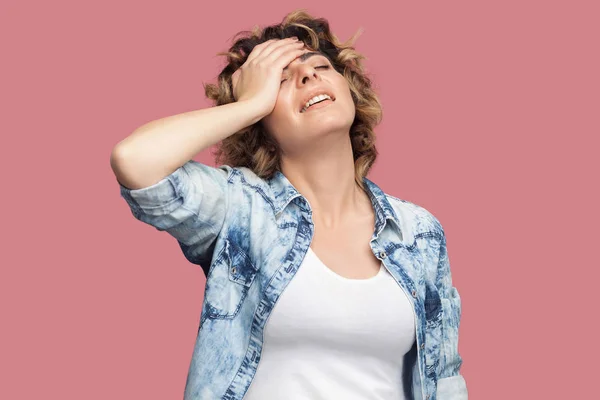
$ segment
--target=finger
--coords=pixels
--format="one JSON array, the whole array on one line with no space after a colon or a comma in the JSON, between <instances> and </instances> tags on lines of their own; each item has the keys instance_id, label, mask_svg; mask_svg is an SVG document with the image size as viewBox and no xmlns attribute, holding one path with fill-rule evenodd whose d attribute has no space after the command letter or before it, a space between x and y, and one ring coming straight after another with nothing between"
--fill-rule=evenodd
<instances>
[{"instance_id":1,"label":"finger","mask_svg":"<svg viewBox=\"0 0 600 400\"><path fill-rule=\"evenodd\" d=\"M297 48L304 45L304 42L300 40L296 40L289 38L280 40L280 41L272 44L264 49L260 54L260 60L266 59L273 60L270 55L275 52L279 52L278 55L290 48Z\"/></svg>"},{"instance_id":2,"label":"finger","mask_svg":"<svg viewBox=\"0 0 600 400\"><path fill-rule=\"evenodd\" d=\"M275 42L279 40L277 39L271 39L266 41L255 46L251 51L246 60L246 62L248 62L254 60L266 47Z\"/></svg>"},{"instance_id":3,"label":"finger","mask_svg":"<svg viewBox=\"0 0 600 400\"><path fill-rule=\"evenodd\" d=\"M271 43L266 47L260 51L254 59L256 61L261 60L269 56L272 52L276 50L287 46L291 46L297 43L303 43L303 42L295 40L291 38L285 38L287 39L276 40L275 42Z\"/></svg>"},{"instance_id":4,"label":"finger","mask_svg":"<svg viewBox=\"0 0 600 400\"><path fill-rule=\"evenodd\" d=\"M303 43L302 46L292 46L284 48L278 50L273 52L265 61L265 62L273 64L277 69L281 70L305 52L307 51Z\"/></svg>"}]
</instances>

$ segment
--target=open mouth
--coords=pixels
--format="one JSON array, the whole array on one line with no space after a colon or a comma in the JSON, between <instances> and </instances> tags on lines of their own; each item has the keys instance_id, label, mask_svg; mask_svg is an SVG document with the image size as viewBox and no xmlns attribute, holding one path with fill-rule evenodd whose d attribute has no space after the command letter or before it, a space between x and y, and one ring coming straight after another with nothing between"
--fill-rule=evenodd
<instances>
[{"instance_id":1,"label":"open mouth","mask_svg":"<svg viewBox=\"0 0 600 400\"><path fill-rule=\"evenodd\" d=\"M311 101L308 107L305 105L301 108L300 113L304 113L312 110L321 108L333 103L335 101L335 97L331 97L327 95L323 95L325 96L320 96L320 98L316 100Z\"/></svg>"}]
</instances>

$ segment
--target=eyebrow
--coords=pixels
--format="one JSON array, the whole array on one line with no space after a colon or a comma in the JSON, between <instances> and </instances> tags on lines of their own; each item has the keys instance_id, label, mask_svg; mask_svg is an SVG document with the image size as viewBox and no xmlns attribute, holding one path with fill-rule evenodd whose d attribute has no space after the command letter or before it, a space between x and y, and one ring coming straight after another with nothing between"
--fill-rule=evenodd
<instances>
[{"instance_id":1,"label":"eyebrow","mask_svg":"<svg viewBox=\"0 0 600 400\"><path fill-rule=\"evenodd\" d=\"M319 52L307 52L309 53L305 53L298 57L298 58L300 62L304 62L308 59L314 56L322 56L328 59L329 60L325 55ZM288 68L287 66L283 68L283 71L287 70Z\"/></svg>"}]
</instances>

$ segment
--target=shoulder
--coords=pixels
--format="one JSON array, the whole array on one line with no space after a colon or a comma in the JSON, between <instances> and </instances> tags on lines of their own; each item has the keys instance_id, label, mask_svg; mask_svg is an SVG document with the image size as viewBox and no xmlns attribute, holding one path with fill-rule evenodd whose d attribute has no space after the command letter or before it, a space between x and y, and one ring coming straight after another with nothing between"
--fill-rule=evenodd
<instances>
[{"instance_id":1,"label":"shoulder","mask_svg":"<svg viewBox=\"0 0 600 400\"><path fill-rule=\"evenodd\" d=\"M225 164L220 165L217 167L210 167L192 160L192 164L191 168L198 168L207 169L213 171L220 171L222 176L226 178L227 185L232 193L253 192L261 194L265 197L268 192L269 188L268 182L255 173L252 169L244 166L233 166Z\"/></svg>"},{"instance_id":2,"label":"shoulder","mask_svg":"<svg viewBox=\"0 0 600 400\"><path fill-rule=\"evenodd\" d=\"M250 168L243 166L224 166L229 170L228 183L232 192L231 200L234 202L239 202L238 206L247 211L251 212L254 205L254 201L258 200L264 204L272 205L273 201L273 196L271 192L271 188L268 181L260 176Z\"/></svg>"},{"instance_id":3,"label":"shoulder","mask_svg":"<svg viewBox=\"0 0 600 400\"><path fill-rule=\"evenodd\" d=\"M260 188L267 189L268 185L267 181L258 175L251 169L247 167L243 166L238 166L234 167L228 167L231 169L230 180L236 180L244 185L249 186L256 188Z\"/></svg>"},{"instance_id":4,"label":"shoulder","mask_svg":"<svg viewBox=\"0 0 600 400\"><path fill-rule=\"evenodd\" d=\"M444 231L442 225L437 217L430 211L423 206L420 205L405 199L398 198L387 193L385 193L386 198L394 210L401 222L408 224L413 227L415 233L423 233L427 232L442 236L444 235Z\"/></svg>"}]
</instances>

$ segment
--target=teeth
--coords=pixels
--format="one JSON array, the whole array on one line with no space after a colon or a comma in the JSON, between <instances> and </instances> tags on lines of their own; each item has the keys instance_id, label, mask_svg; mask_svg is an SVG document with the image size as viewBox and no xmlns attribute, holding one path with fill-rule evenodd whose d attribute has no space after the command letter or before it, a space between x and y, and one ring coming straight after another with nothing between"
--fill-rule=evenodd
<instances>
[{"instance_id":1,"label":"teeth","mask_svg":"<svg viewBox=\"0 0 600 400\"><path fill-rule=\"evenodd\" d=\"M327 99L331 100L331 98L329 95L325 94L321 94L310 99L305 105L302 110L302 112L306 111L306 109L317 102Z\"/></svg>"}]
</instances>

